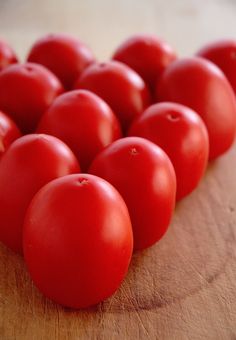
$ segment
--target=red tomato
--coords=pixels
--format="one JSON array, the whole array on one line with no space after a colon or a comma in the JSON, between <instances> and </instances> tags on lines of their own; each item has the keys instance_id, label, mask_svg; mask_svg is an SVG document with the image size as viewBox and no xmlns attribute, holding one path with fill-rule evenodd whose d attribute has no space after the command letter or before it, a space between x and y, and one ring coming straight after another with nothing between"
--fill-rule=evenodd
<instances>
[{"instance_id":1,"label":"red tomato","mask_svg":"<svg viewBox=\"0 0 236 340\"><path fill-rule=\"evenodd\" d=\"M229 81L236 95L236 40L223 40L211 43L202 48L197 54L199 56L208 59L218 66L224 73Z\"/></svg>"},{"instance_id":2,"label":"red tomato","mask_svg":"<svg viewBox=\"0 0 236 340\"><path fill-rule=\"evenodd\" d=\"M0 166L0 239L3 243L16 252L22 252L22 229L25 213L28 206L33 197L41 187L53 179L72 173L79 172L79 165L72 151L61 141L55 137L51 136L35 134L24 136L14 141L2 156Z\"/></svg>"},{"instance_id":3,"label":"red tomato","mask_svg":"<svg viewBox=\"0 0 236 340\"><path fill-rule=\"evenodd\" d=\"M124 130L126 130L134 119L143 112L150 102L149 94L146 85L140 76L134 71L127 66L119 62L113 61L108 61L110 62L93 64L84 71L76 83L74 88L83 88L94 92L106 101L110 106L119 119Z\"/></svg>"},{"instance_id":4,"label":"red tomato","mask_svg":"<svg viewBox=\"0 0 236 340\"><path fill-rule=\"evenodd\" d=\"M7 115L0 111L0 158L5 151L13 141L21 136L21 134L17 126L16 125Z\"/></svg>"},{"instance_id":5,"label":"red tomato","mask_svg":"<svg viewBox=\"0 0 236 340\"><path fill-rule=\"evenodd\" d=\"M26 63L24 64L19 64L11 65L0 73L0 109L10 115L24 133L28 133L34 131L41 116L53 101L58 94L62 93L63 89L61 84L54 74L52 73L43 66L31 63Z\"/></svg>"},{"instance_id":6,"label":"red tomato","mask_svg":"<svg viewBox=\"0 0 236 340\"><path fill-rule=\"evenodd\" d=\"M114 142L98 154L88 171L107 180L120 192L126 203L130 213L134 236L134 246L135 250L147 248L156 242L163 236L167 229L172 215L175 204L176 184L176 180L173 167L168 157L165 152L153 143L143 138L135 137L127 137Z\"/></svg>"},{"instance_id":7,"label":"red tomato","mask_svg":"<svg viewBox=\"0 0 236 340\"><path fill-rule=\"evenodd\" d=\"M43 133L51 134L61 139L70 147L77 157L83 170L86 170L97 153L113 141L121 137L121 133L118 121L109 106L98 96L86 90L76 90L74 91L68 92L58 97L54 102L49 109L43 116L38 127L37 131Z\"/></svg>"},{"instance_id":8,"label":"red tomato","mask_svg":"<svg viewBox=\"0 0 236 340\"><path fill-rule=\"evenodd\" d=\"M177 181L177 199L179 200L191 192L196 188L206 169L209 153L209 143L207 130L202 120L199 115L189 108L179 104L171 103L161 103L150 106L133 124L129 132L129 136L138 136L146 138L150 140L162 148L167 154L172 162L175 170Z\"/></svg>"},{"instance_id":9,"label":"red tomato","mask_svg":"<svg viewBox=\"0 0 236 340\"><path fill-rule=\"evenodd\" d=\"M51 182L42 188L35 196L28 209L24 225L24 234L23 239L25 260L33 280L37 287L49 298L60 304L74 308L84 308L96 304L105 299L115 292L126 274L132 253L133 240L131 223L127 208L121 196L109 183L95 176L84 174L66 176Z\"/></svg>"},{"instance_id":10,"label":"red tomato","mask_svg":"<svg viewBox=\"0 0 236 340\"><path fill-rule=\"evenodd\" d=\"M33 62L41 64L45 66L53 72L61 81L66 89L71 89L73 86L75 81L84 69L89 65L95 61L92 51L83 43L78 39L72 36L64 34L51 34L37 40L30 50L29 55L27 61Z\"/></svg>"},{"instance_id":11,"label":"red tomato","mask_svg":"<svg viewBox=\"0 0 236 340\"><path fill-rule=\"evenodd\" d=\"M175 61L164 71L156 90L157 99L160 101L168 101L177 102L188 106L197 112L201 117L206 125L209 135L210 149L209 158L213 160L228 150L232 144L234 140L236 128L236 102L234 94L231 87L226 78L219 68L212 63L202 58L195 57Z\"/></svg>"},{"instance_id":12,"label":"red tomato","mask_svg":"<svg viewBox=\"0 0 236 340\"><path fill-rule=\"evenodd\" d=\"M126 64L137 72L145 81L149 86L151 90L154 90L157 80L163 71L170 63L176 59L176 55L173 49L167 43L153 35L134 35L126 40L118 47L113 56L113 59L122 62Z\"/></svg>"},{"instance_id":13,"label":"red tomato","mask_svg":"<svg viewBox=\"0 0 236 340\"><path fill-rule=\"evenodd\" d=\"M1 40L0 41L0 72L5 68L12 64L17 63L18 61L18 60L15 53L12 49L5 41Z\"/></svg>"}]
</instances>

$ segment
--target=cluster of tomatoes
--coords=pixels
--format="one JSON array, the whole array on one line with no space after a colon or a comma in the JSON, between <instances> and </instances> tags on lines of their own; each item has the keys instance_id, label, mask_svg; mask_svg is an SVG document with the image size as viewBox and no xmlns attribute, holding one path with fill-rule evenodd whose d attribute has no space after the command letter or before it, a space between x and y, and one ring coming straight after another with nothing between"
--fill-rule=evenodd
<instances>
[{"instance_id":1,"label":"cluster of tomatoes","mask_svg":"<svg viewBox=\"0 0 236 340\"><path fill-rule=\"evenodd\" d=\"M15 252L22 253L34 283L46 296L63 305L76 308L83 308L97 303L114 293L121 283L128 269L133 250L145 249L160 240L167 230L176 202L193 191L203 176L209 159L213 160L228 150L234 141L236 126L236 41L223 41L211 44L201 50L195 57L179 59L167 43L153 36L143 35L131 37L119 46L110 61L98 63L89 48L79 40L68 35L54 34L39 39L32 47L25 63L19 63L13 50L4 41L0 43L0 240Z\"/></svg>"}]
</instances>

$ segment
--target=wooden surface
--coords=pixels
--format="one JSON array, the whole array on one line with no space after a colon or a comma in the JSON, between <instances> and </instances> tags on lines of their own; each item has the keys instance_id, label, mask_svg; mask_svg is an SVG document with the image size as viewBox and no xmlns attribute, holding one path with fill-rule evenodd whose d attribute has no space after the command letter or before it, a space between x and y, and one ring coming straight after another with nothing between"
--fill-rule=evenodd
<instances>
[{"instance_id":1,"label":"wooden surface","mask_svg":"<svg viewBox=\"0 0 236 340\"><path fill-rule=\"evenodd\" d=\"M128 276L119 290L114 296L98 306L86 311L74 311L60 307L45 299L34 287L27 273L22 259L0 245L0 340L20 339L29 340L106 339L110 340L143 339L213 339L236 339L236 146L230 152L210 166L205 177L200 186L193 194L178 204L170 229L162 241L151 249L134 255ZM191 54L206 41L223 37L236 37L236 26L235 22L236 2L232 0L184 0L180 1L136 0L104 1L92 0L83 1L71 0L43 0L39 1L21 0L0 0L0 35L11 43L23 59L34 39L48 32L56 32L61 31L76 34L89 44L100 59L108 58L115 46L127 36L136 32L146 32L155 33L165 38L183 55Z\"/></svg>"}]
</instances>

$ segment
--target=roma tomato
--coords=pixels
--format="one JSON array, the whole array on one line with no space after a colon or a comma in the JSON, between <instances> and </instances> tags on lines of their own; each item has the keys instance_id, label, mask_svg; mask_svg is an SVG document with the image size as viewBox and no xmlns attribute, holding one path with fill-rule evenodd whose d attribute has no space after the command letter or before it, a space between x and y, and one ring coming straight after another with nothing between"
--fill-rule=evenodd
<instances>
[{"instance_id":1,"label":"roma tomato","mask_svg":"<svg viewBox=\"0 0 236 340\"><path fill-rule=\"evenodd\" d=\"M122 62L126 64L137 72L145 81L149 86L151 90L154 90L156 83L164 69L173 61L176 59L176 54L172 48L164 41L160 39L153 35L149 35L136 35L132 36L123 42L117 49L114 54L112 58L115 60Z\"/></svg>"},{"instance_id":2,"label":"roma tomato","mask_svg":"<svg viewBox=\"0 0 236 340\"><path fill-rule=\"evenodd\" d=\"M138 136L146 138L158 145L167 153L174 167L177 181L177 199L179 200L194 190L198 184L204 173L206 168L209 154L209 145L208 134L205 125L199 115L189 108L179 104L166 102L152 105L133 123L129 132L129 136Z\"/></svg>"},{"instance_id":3,"label":"roma tomato","mask_svg":"<svg viewBox=\"0 0 236 340\"><path fill-rule=\"evenodd\" d=\"M220 41L212 42L201 49L197 54L199 56L207 59L211 61L219 67L223 71L230 83L236 95L236 40L222 40Z\"/></svg>"},{"instance_id":4,"label":"roma tomato","mask_svg":"<svg viewBox=\"0 0 236 340\"><path fill-rule=\"evenodd\" d=\"M10 65L18 62L17 56L16 55L12 48L4 41L2 40L0 40L0 72L4 69Z\"/></svg>"},{"instance_id":5,"label":"roma tomato","mask_svg":"<svg viewBox=\"0 0 236 340\"><path fill-rule=\"evenodd\" d=\"M21 136L21 134L18 128L12 119L2 112L0 110L0 158L2 155L9 146L13 141Z\"/></svg>"},{"instance_id":6,"label":"roma tomato","mask_svg":"<svg viewBox=\"0 0 236 340\"><path fill-rule=\"evenodd\" d=\"M31 62L38 63L43 65L49 69L59 78L66 89L71 89L73 86L75 81L84 69L89 65L95 61L92 51L83 43L79 39L69 35L63 34L50 34L46 36L41 38L35 42L30 51L27 60Z\"/></svg>"},{"instance_id":7,"label":"roma tomato","mask_svg":"<svg viewBox=\"0 0 236 340\"><path fill-rule=\"evenodd\" d=\"M164 151L153 143L143 138L137 137L127 137L114 142L98 154L90 167L89 172L105 179L111 183L120 193L126 202L131 218L134 236L134 249L138 250L146 248L152 245L162 238L168 227L175 205L176 183L176 179L173 167L168 157Z\"/></svg>"},{"instance_id":8,"label":"roma tomato","mask_svg":"<svg viewBox=\"0 0 236 340\"><path fill-rule=\"evenodd\" d=\"M72 151L61 141L55 137L44 135L35 134L21 137L14 141L2 156L0 166L0 241L16 252L22 253L22 228L26 210L33 197L40 188L53 179L72 173L79 172L79 165Z\"/></svg>"},{"instance_id":9,"label":"roma tomato","mask_svg":"<svg viewBox=\"0 0 236 340\"><path fill-rule=\"evenodd\" d=\"M96 154L113 141L121 137L121 133L119 123L109 106L99 97L91 92L84 90L75 90L66 93L58 97L43 116L39 124L37 131L41 133L45 133L53 135L64 141L73 151L79 160L82 169L85 172Z\"/></svg>"},{"instance_id":10,"label":"roma tomato","mask_svg":"<svg viewBox=\"0 0 236 340\"><path fill-rule=\"evenodd\" d=\"M61 84L57 77L43 66L31 63L26 63L24 64L19 64L11 65L0 73L0 109L9 115L17 124L23 133L33 132L35 129L41 116L44 112L58 95L64 91Z\"/></svg>"},{"instance_id":11,"label":"roma tomato","mask_svg":"<svg viewBox=\"0 0 236 340\"><path fill-rule=\"evenodd\" d=\"M95 93L106 101L120 120L123 129L125 132L134 119L143 112L143 111L150 102L149 94L146 86L143 80L137 73L127 66L117 61L108 61L110 62L93 64L84 71L76 83L74 88L80 88L87 89Z\"/></svg>"},{"instance_id":12,"label":"roma tomato","mask_svg":"<svg viewBox=\"0 0 236 340\"><path fill-rule=\"evenodd\" d=\"M234 94L230 85L226 78L220 69L212 63L202 58L193 57L174 61L164 72L157 86L156 93L158 101L170 101L179 103L188 106L197 112L201 117L206 125L209 135L210 149L209 158L214 159L221 155L228 150L234 141L236 128L236 102Z\"/></svg>"},{"instance_id":13,"label":"roma tomato","mask_svg":"<svg viewBox=\"0 0 236 340\"><path fill-rule=\"evenodd\" d=\"M25 218L23 239L25 260L30 273L35 284L47 297L62 305L74 308L84 308L98 303L113 294L119 286L127 271L131 259L133 243L132 229L128 210L120 194L109 183L98 177L86 174L66 176L51 182L42 188L36 195L30 205Z\"/></svg>"}]
</instances>

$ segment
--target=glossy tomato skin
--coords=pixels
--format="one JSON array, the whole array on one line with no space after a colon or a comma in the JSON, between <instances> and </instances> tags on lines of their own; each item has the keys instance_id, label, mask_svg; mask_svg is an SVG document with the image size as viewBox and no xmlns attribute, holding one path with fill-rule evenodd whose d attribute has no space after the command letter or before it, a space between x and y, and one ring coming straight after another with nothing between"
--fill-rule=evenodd
<instances>
[{"instance_id":1,"label":"glossy tomato skin","mask_svg":"<svg viewBox=\"0 0 236 340\"><path fill-rule=\"evenodd\" d=\"M21 134L18 128L12 119L2 112L0 110L0 158L2 155L12 142L21 136Z\"/></svg>"},{"instance_id":2,"label":"glossy tomato skin","mask_svg":"<svg viewBox=\"0 0 236 340\"><path fill-rule=\"evenodd\" d=\"M123 42L117 49L114 53L112 59L122 62L127 65L133 69L143 78L150 88L152 90L154 90L156 83L164 69L173 61L177 58L176 54L169 44L164 41L153 35L140 35L142 34L132 36Z\"/></svg>"},{"instance_id":3,"label":"glossy tomato skin","mask_svg":"<svg viewBox=\"0 0 236 340\"><path fill-rule=\"evenodd\" d=\"M234 94L230 85L226 78L219 68L209 61L202 58L192 57L194 58L187 58L175 61L165 70L157 86L156 93L158 101L170 101L179 103L188 106L197 112L203 120L208 130L210 147L209 158L211 160L217 158L229 149L234 141L236 126L236 102Z\"/></svg>"},{"instance_id":4,"label":"glossy tomato skin","mask_svg":"<svg viewBox=\"0 0 236 340\"><path fill-rule=\"evenodd\" d=\"M86 174L79 174L66 176L51 182L42 188L36 195L31 203L26 216L24 227L24 257L30 273L35 284L47 297L64 306L75 308L84 308L98 303L113 294L121 283L127 271L131 258L133 246L133 239L131 223L127 208L120 194L107 182L98 177Z\"/></svg>"},{"instance_id":5,"label":"glossy tomato skin","mask_svg":"<svg viewBox=\"0 0 236 340\"><path fill-rule=\"evenodd\" d=\"M18 62L18 59L14 51L13 50L5 41L1 40L0 41L0 72L4 69L10 65Z\"/></svg>"},{"instance_id":6,"label":"glossy tomato skin","mask_svg":"<svg viewBox=\"0 0 236 340\"><path fill-rule=\"evenodd\" d=\"M90 66L83 72L81 76L75 84L75 88L87 89L95 93L106 101L118 118L124 131L126 131L133 120L142 113L145 108L150 104L150 96L146 86L143 80L137 73L127 66L117 61L110 61L105 63L97 63Z\"/></svg>"},{"instance_id":7,"label":"glossy tomato skin","mask_svg":"<svg viewBox=\"0 0 236 340\"><path fill-rule=\"evenodd\" d=\"M0 73L0 109L9 115L16 123L23 133L29 133L34 131L41 116L57 96L63 92L63 88L57 77L47 69L40 65L32 63L27 63L23 64L19 64L11 65Z\"/></svg>"},{"instance_id":8,"label":"glossy tomato skin","mask_svg":"<svg viewBox=\"0 0 236 340\"><path fill-rule=\"evenodd\" d=\"M42 134L32 134L17 139L10 146L2 156L0 164L0 218L1 222L0 227L0 240L15 252L22 253L22 230L25 213L28 206L33 197L41 187L53 179L72 173L80 172L79 165L72 151L61 141L55 137Z\"/></svg>"},{"instance_id":9,"label":"glossy tomato skin","mask_svg":"<svg viewBox=\"0 0 236 340\"><path fill-rule=\"evenodd\" d=\"M54 102L43 116L39 124L37 131L40 133L44 133L53 135L61 139L71 148L79 160L80 165L83 171L86 171L91 162L99 151L101 151L104 147L121 137L121 132L118 120L106 102L92 92L85 90L74 90L61 95Z\"/></svg>"},{"instance_id":10,"label":"glossy tomato skin","mask_svg":"<svg viewBox=\"0 0 236 340\"><path fill-rule=\"evenodd\" d=\"M137 137L127 137L114 142L98 154L88 171L93 174L101 177L108 181L120 192L126 203L130 213L134 236L134 249L139 250L144 249L152 245L159 240L165 233L168 227L175 205L176 183L176 179L173 167L168 157L165 152L153 143L143 138Z\"/></svg>"},{"instance_id":11,"label":"glossy tomato skin","mask_svg":"<svg viewBox=\"0 0 236 340\"><path fill-rule=\"evenodd\" d=\"M209 140L207 130L200 116L188 107L174 103L167 102L152 105L134 122L129 131L129 136L138 136L146 138L162 148L168 155L174 167L177 181L177 191L176 196L177 200L182 198L194 190L203 176L207 165L209 153Z\"/></svg>"},{"instance_id":12,"label":"glossy tomato skin","mask_svg":"<svg viewBox=\"0 0 236 340\"><path fill-rule=\"evenodd\" d=\"M205 58L211 61L215 64L222 70L229 81L236 95L236 40L221 40L214 42L210 43L198 51L197 55L201 57Z\"/></svg>"},{"instance_id":13,"label":"glossy tomato skin","mask_svg":"<svg viewBox=\"0 0 236 340\"><path fill-rule=\"evenodd\" d=\"M27 60L31 62L38 63L43 65L52 71L61 81L64 86L67 90L72 88L75 81L86 67L95 61L94 55L90 49L83 43L79 39L69 35L65 34L50 34L46 36L41 38L35 42L30 51Z\"/></svg>"}]
</instances>

